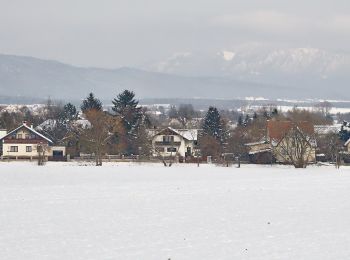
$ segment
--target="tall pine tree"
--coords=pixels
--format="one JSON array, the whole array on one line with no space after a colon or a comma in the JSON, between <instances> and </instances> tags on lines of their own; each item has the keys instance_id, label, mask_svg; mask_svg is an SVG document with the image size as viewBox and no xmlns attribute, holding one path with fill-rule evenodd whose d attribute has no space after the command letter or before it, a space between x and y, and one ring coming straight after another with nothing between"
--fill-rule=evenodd
<instances>
[{"instance_id":1,"label":"tall pine tree","mask_svg":"<svg viewBox=\"0 0 350 260\"><path fill-rule=\"evenodd\" d=\"M102 111L102 103L97 97L96 99L93 93L90 93L86 99L84 100L83 101L81 105L81 109L83 113L88 112L86 111L93 110Z\"/></svg>"},{"instance_id":2,"label":"tall pine tree","mask_svg":"<svg viewBox=\"0 0 350 260\"><path fill-rule=\"evenodd\" d=\"M143 145L141 145L138 139L145 133L139 133L144 130L145 120L146 118L142 111L142 108L138 106L138 102L135 98L135 94L133 91L125 90L121 93L112 101L113 105L112 109L115 113L115 114L121 118L125 130L126 138L126 154L136 154L140 151L137 150Z\"/></svg>"},{"instance_id":3,"label":"tall pine tree","mask_svg":"<svg viewBox=\"0 0 350 260\"><path fill-rule=\"evenodd\" d=\"M217 141L223 142L224 140L224 134L223 123L221 119L220 115L216 107L210 107L209 108L204 119L203 126L203 133L210 136L214 137Z\"/></svg>"}]
</instances>

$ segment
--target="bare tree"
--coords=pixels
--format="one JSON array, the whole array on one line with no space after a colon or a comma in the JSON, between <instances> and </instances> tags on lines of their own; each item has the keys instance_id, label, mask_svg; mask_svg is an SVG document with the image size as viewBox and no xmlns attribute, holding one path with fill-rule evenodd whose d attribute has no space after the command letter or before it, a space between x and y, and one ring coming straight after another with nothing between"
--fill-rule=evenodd
<instances>
[{"instance_id":1,"label":"bare tree","mask_svg":"<svg viewBox=\"0 0 350 260\"><path fill-rule=\"evenodd\" d=\"M38 144L37 146L38 160L38 164L39 166L43 166L45 163L46 162L48 149L49 149L48 144L42 143Z\"/></svg>"},{"instance_id":2,"label":"bare tree","mask_svg":"<svg viewBox=\"0 0 350 260\"><path fill-rule=\"evenodd\" d=\"M286 133L274 150L276 157L281 157L286 162L292 164L296 168L306 168L313 148L312 143L314 139L313 137L303 132L297 125L298 124L293 123L293 125L290 130Z\"/></svg>"},{"instance_id":3,"label":"bare tree","mask_svg":"<svg viewBox=\"0 0 350 260\"><path fill-rule=\"evenodd\" d=\"M108 141L112 138L113 134L119 132L119 129L122 128L122 124L120 118L109 115L102 111L93 109L86 111L85 115L91 125L89 128L83 129L82 136L83 141L85 142L89 150L95 153L96 166L102 166L102 156L105 151Z\"/></svg>"},{"instance_id":4,"label":"bare tree","mask_svg":"<svg viewBox=\"0 0 350 260\"><path fill-rule=\"evenodd\" d=\"M237 158L238 162L238 168L240 168L240 165L241 159L248 151L247 146L245 145L249 140L247 136L247 129L243 127L238 127L232 131L230 136L228 139L227 151L231 153Z\"/></svg>"},{"instance_id":5,"label":"bare tree","mask_svg":"<svg viewBox=\"0 0 350 260\"><path fill-rule=\"evenodd\" d=\"M177 118L180 122L183 128L186 128L188 122L192 119L195 114L195 112L193 106L190 104L181 104L179 107L177 114Z\"/></svg>"},{"instance_id":6,"label":"bare tree","mask_svg":"<svg viewBox=\"0 0 350 260\"><path fill-rule=\"evenodd\" d=\"M315 105L315 107L316 111L317 111L321 113L325 116L329 115L331 110L333 106L332 103L331 103L327 101L322 101L324 102L321 102Z\"/></svg>"}]
</instances>

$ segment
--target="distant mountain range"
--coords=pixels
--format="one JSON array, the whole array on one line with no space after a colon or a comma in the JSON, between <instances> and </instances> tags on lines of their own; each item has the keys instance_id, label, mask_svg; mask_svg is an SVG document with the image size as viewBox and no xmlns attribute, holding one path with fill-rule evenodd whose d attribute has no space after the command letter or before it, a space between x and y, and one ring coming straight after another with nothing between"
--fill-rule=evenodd
<instances>
[{"instance_id":1,"label":"distant mountain range","mask_svg":"<svg viewBox=\"0 0 350 260\"><path fill-rule=\"evenodd\" d=\"M203 98L234 99L252 96L270 98L291 98L300 99L313 98L336 99L350 99L350 91L348 91L349 73L349 59L346 55L330 54L323 51L311 49L294 49L296 50L278 51L257 55L223 51L207 57L201 56L191 53L178 54L165 61L153 64L143 69L129 68L109 69L76 67L55 61L45 60L28 57L9 55L0 55L0 104L1 97L22 99L20 98L44 99L49 96L54 99L81 100L91 91L103 100L110 100L125 88L135 91L138 98Z\"/></svg>"}]
</instances>

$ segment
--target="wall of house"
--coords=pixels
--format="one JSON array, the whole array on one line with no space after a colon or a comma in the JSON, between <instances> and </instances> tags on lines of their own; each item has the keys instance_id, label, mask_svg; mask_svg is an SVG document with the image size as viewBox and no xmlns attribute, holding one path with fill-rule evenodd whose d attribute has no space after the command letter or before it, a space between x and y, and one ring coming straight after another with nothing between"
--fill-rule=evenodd
<instances>
[{"instance_id":1,"label":"wall of house","mask_svg":"<svg viewBox=\"0 0 350 260\"><path fill-rule=\"evenodd\" d=\"M3 156L6 157L8 156L13 157L34 157L38 156L37 145L39 144L34 144L14 143L4 143L3 146ZM11 152L11 147L17 147L18 151L16 152ZM27 147L31 147L31 151L29 152L27 152Z\"/></svg>"},{"instance_id":2,"label":"wall of house","mask_svg":"<svg viewBox=\"0 0 350 260\"><path fill-rule=\"evenodd\" d=\"M54 152L54 151L58 151L62 152L63 156L66 156L66 147L62 146L50 146L49 149L49 156L53 156Z\"/></svg>"},{"instance_id":3,"label":"wall of house","mask_svg":"<svg viewBox=\"0 0 350 260\"><path fill-rule=\"evenodd\" d=\"M37 157L38 155L38 144L33 144L13 143L4 143L3 146L3 156L6 157L15 157L24 158ZM45 156L53 156L54 151L61 151L64 157L65 155L66 157L66 148L61 146L46 146ZM18 152L11 152L11 146L14 146L18 148ZM31 151L29 152L27 151L27 147L30 147ZM47 143L43 145L47 145Z\"/></svg>"},{"instance_id":4,"label":"wall of house","mask_svg":"<svg viewBox=\"0 0 350 260\"><path fill-rule=\"evenodd\" d=\"M156 156L162 156L167 157L172 155L175 156L175 155L184 156L186 155L187 147L190 147L192 152L193 152L193 148L194 146L193 141L188 141L186 140L182 137L178 135L168 135L170 136L174 136L174 141L168 144L167 143L161 144L157 144L157 142L162 143L163 143L163 136L166 136L164 135L156 135L152 140L152 144L154 151L153 155ZM172 152L167 150L168 148L172 148L172 147L176 148L176 152ZM163 151L159 151L159 149L163 149Z\"/></svg>"},{"instance_id":5,"label":"wall of house","mask_svg":"<svg viewBox=\"0 0 350 260\"><path fill-rule=\"evenodd\" d=\"M6 135L7 133L7 131L3 129L0 129L0 139Z\"/></svg>"},{"instance_id":6,"label":"wall of house","mask_svg":"<svg viewBox=\"0 0 350 260\"><path fill-rule=\"evenodd\" d=\"M305 151L304 160L305 161L309 163L313 163L316 162L316 149L312 147L313 148L308 148L306 152ZM274 155L276 159L277 162L284 163L289 163L289 161L285 159L285 157L281 154L283 154L283 150L280 145L275 147L274 148Z\"/></svg>"}]
</instances>

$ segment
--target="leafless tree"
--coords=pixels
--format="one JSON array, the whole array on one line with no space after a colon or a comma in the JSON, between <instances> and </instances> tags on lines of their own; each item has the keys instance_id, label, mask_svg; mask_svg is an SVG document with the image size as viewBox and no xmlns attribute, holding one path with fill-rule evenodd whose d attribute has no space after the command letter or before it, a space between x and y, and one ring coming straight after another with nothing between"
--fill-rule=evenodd
<instances>
[{"instance_id":1,"label":"leafless tree","mask_svg":"<svg viewBox=\"0 0 350 260\"><path fill-rule=\"evenodd\" d=\"M41 143L37 145L38 160L38 164L39 166L43 166L45 163L46 162L48 149L49 149L48 144Z\"/></svg>"},{"instance_id":2,"label":"leafless tree","mask_svg":"<svg viewBox=\"0 0 350 260\"><path fill-rule=\"evenodd\" d=\"M284 161L294 165L295 168L306 168L310 158L312 150L312 144L314 137L306 134L296 125L298 124L294 124L291 128L284 136L274 150L277 156L281 157Z\"/></svg>"},{"instance_id":3,"label":"leafless tree","mask_svg":"<svg viewBox=\"0 0 350 260\"><path fill-rule=\"evenodd\" d=\"M90 123L91 127L84 129L81 136L83 140L87 146L95 155L96 166L102 166L102 156L105 151L108 142L114 134L112 133L117 133L122 127L121 121L118 117L114 117L105 113L105 112L98 110L89 110L84 114Z\"/></svg>"},{"instance_id":4,"label":"leafless tree","mask_svg":"<svg viewBox=\"0 0 350 260\"><path fill-rule=\"evenodd\" d=\"M316 136L317 138L318 151L323 154L325 155L325 159L328 161L332 162L336 165L339 160L341 151L343 150L343 143L340 138L338 133L329 133L325 135L320 135Z\"/></svg>"}]
</instances>

